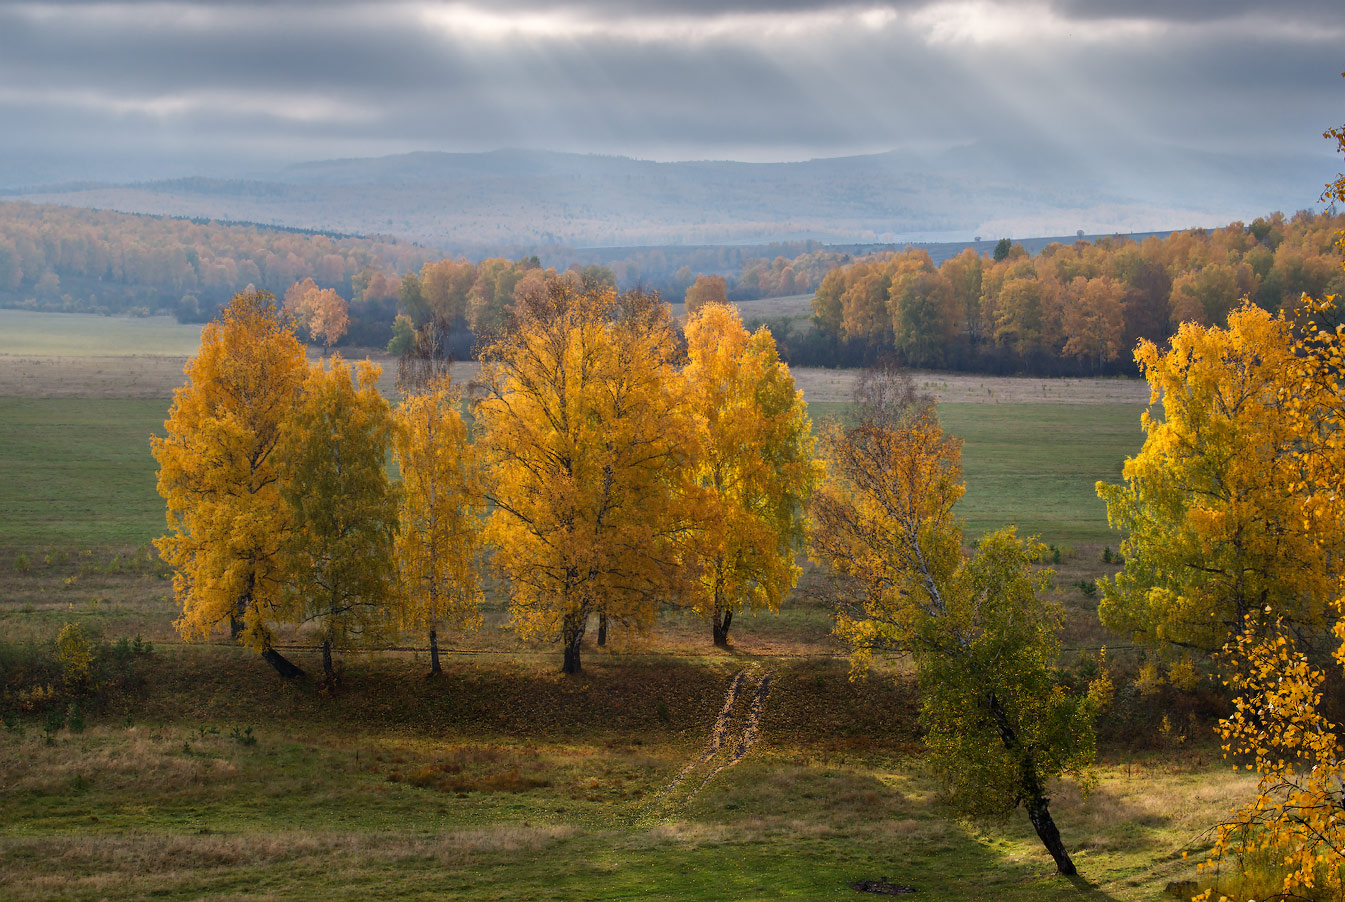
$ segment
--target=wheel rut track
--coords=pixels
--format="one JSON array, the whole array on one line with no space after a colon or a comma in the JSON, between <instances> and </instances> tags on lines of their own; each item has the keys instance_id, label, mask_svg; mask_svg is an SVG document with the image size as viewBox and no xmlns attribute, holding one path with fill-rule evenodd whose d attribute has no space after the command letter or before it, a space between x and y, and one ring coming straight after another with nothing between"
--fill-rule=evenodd
<instances>
[{"instance_id":1,"label":"wheel rut track","mask_svg":"<svg viewBox=\"0 0 1345 902\"><path fill-rule=\"evenodd\" d=\"M700 755L690 760L666 787L660 791L648 808L646 817L667 817L687 806L721 771L741 763L758 739L761 721L774 673L761 673L752 668L744 668L733 675L726 690L723 704Z\"/></svg>"}]
</instances>

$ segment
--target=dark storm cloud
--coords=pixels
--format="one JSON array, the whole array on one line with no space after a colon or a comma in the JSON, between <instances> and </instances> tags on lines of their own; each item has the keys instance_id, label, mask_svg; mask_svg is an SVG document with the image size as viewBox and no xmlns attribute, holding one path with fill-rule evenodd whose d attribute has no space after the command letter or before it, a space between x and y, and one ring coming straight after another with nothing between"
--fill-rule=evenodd
<instances>
[{"instance_id":1,"label":"dark storm cloud","mask_svg":"<svg viewBox=\"0 0 1345 902\"><path fill-rule=\"evenodd\" d=\"M1064 16L1091 19L1140 19L1156 21L1199 22L1266 13L1278 19L1301 17L1315 22L1345 20L1345 9L1338 0L1278 0L1272 6L1261 0L1102 0L1047 0L1045 4ZM929 6L929 0L905 0L867 3L854 0L651 0L573 0L559 3L548 0L495 0L489 6L496 11L553 12L559 10L577 10L605 15L656 17L714 15L725 13L793 13L847 8L909 10ZM315 11L367 6L367 0L213 0L180 4L228 9L295 9ZM39 2L2 2L0 7L96 8L100 7L163 6L165 0L122 0L113 4L100 0L43 0Z\"/></svg>"}]
</instances>

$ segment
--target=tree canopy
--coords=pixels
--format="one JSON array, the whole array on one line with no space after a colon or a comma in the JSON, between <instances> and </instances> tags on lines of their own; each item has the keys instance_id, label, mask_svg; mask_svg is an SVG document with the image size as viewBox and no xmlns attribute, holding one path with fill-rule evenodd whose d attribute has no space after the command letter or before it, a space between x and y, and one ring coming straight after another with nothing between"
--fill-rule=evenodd
<instances>
[{"instance_id":1,"label":"tree canopy","mask_svg":"<svg viewBox=\"0 0 1345 902\"><path fill-rule=\"evenodd\" d=\"M851 645L853 662L863 669L877 649L903 650L913 657L921 689L921 715L934 761L951 800L965 812L1004 816L1021 804L1061 874L1076 873L1049 809L1048 780L1066 773L1086 779L1095 751L1093 719L1107 697L1108 683L1099 681L1087 696L1073 696L1055 681L1052 671L1058 651L1059 610L1040 598L1048 575L1034 568L1042 546L1018 539L1011 527L982 538L972 556L963 556L963 533L951 510L962 494L958 443L943 434L932 414L916 411L898 422L865 420L847 430L833 424L823 438L828 477L812 501L811 554L837 576L837 632Z\"/></svg>"},{"instance_id":2,"label":"tree canopy","mask_svg":"<svg viewBox=\"0 0 1345 902\"><path fill-rule=\"evenodd\" d=\"M692 606L711 623L714 643L725 646L734 611L746 607L777 611L801 573L794 560L803 543L804 506L821 473L813 457L812 425L801 392L796 391L787 366L780 362L771 333L763 327L749 335L734 307L708 302L690 315L685 328L689 359L681 374L684 385L683 402L696 421L696 481L705 494L698 511L701 521L689 563L700 576L692 594Z\"/></svg>"},{"instance_id":3,"label":"tree canopy","mask_svg":"<svg viewBox=\"0 0 1345 902\"><path fill-rule=\"evenodd\" d=\"M565 672L580 670L580 647L590 615L599 614L643 628L651 624L661 601L680 598L686 577L680 564L687 528L690 421L670 392L675 385L676 338L666 305L639 294L620 295L606 287L577 287L567 280L554 280L545 291L524 298L516 308L516 324L484 352L486 393L476 409L487 497L494 506L485 535L494 549L493 566L509 583L513 623L523 635L554 637L563 644Z\"/></svg>"},{"instance_id":4,"label":"tree canopy","mask_svg":"<svg viewBox=\"0 0 1345 902\"><path fill-rule=\"evenodd\" d=\"M168 534L155 541L161 556L174 570L174 590L183 612L176 626L187 639L203 639L222 626L245 645L263 653L283 674L298 673L273 647L273 626L289 618L286 574L281 554L292 521L281 495L282 477L277 451L285 425L301 391L307 370L303 347L278 317L272 296L263 292L247 292L238 295L218 319L203 328L201 350L185 367L187 382L175 392L163 438L151 438L151 448L159 465L158 488L167 505Z\"/></svg>"}]
</instances>

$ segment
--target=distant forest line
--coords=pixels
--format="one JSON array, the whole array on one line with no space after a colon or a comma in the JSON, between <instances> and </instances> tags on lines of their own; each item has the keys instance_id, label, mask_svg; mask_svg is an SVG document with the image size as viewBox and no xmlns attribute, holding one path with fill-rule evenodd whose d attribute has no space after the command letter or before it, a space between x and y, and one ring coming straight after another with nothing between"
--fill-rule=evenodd
<instances>
[{"instance_id":1,"label":"distant forest line","mask_svg":"<svg viewBox=\"0 0 1345 902\"><path fill-rule=\"evenodd\" d=\"M1065 374L1134 372L1129 350L1140 337L1163 342L1181 321L1217 322L1244 297L1271 311L1291 307L1301 295L1345 294L1337 238L1345 228L1345 215L1301 211L1288 218L1279 213L1217 229L1068 241L1028 240L916 246L828 246L806 241L771 245L595 249L531 248L517 258L443 259L437 250L394 239L0 201L0 306L112 314L170 314L185 322L203 322L248 285L281 294L306 278L349 299L349 327L339 344L366 347L406 341L406 323L453 322L452 352L469 355L478 332L501 325L518 292L567 270L587 280L656 292L677 304L700 274L722 274L730 302L813 293L811 322L803 328L785 317L766 318L786 360L800 365L855 366L889 355L911 366L1005 373Z\"/></svg>"},{"instance_id":2,"label":"distant forest line","mask_svg":"<svg viewBox=\"0 0 1345 902\"><path fill-rule=\"evenodd\" d=\"M397 280L426 263L446 257L441 250L383 236L363 236L253 223L91 210L75 207L0 200L0 304L61 311L124 313L143 308L152 313L178 314L191 321L208 321L233 295L251 285L279 295L295 282L309 277L356 303L395 300ZM699 274L721 274L728 279L730 301L749 300L814 292L827 271L850 260L905 245L824 245L816 241L791 241L763 245L572 248L559 245L509 246L471 257L478 262L485 259L530 260L559 269L599 266L608 269L620 290L643 289L678 303ZM926 245L937 261L957 253L966 243Z\"/></svg>"},{"instance_id":3,"label":"distant forest line","mask_svg":"<svg viewBox=\"0 0 1345 902\"><path fill-rule=\"evenodd\" d=\"M1035 256L1005 238L989 258L969 249L937 265L922 248L875 255L828 272L812 299L814 334L785 346L793 361L853 366L886 354L909 366L1002 373L1075 374L1135 372L1130 352L1141 338L1164 344L1182 322L1217 325L1245 299L1271 312L1295 310L1303 293L1315 297L1345 294L1340 250L1345 243L1345 214L1303 212L1288 218L1278 214L1213 230L1195 229L1136 241L1122 237L1049 244Z\"/></svg>"}]
</instances>

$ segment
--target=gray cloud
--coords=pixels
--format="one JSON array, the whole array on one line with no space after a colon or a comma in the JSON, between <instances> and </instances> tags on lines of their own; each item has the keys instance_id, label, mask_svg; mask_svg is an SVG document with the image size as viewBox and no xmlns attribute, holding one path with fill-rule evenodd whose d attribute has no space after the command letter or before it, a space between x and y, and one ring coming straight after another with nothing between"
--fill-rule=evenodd
<instances>
[{"instance_id":1,"label":"gray cloud","mask_svg":"<svg viewBox=\"0 0 1345 902\"><path fill-rule=\"evenodd\" d=\"M609 16L657 17L718 15L725 13L796 13L822 10L888 8L895 10L911 10L928 6L931 0L705 0L539 0L494 0L489 7L497 11L554 12L558 10L580 11ZM1279 0L1271 7L1263 0L1143 0L1044 0L1043 4L1070 18L1099 19L1138 19L1185 22L1199 22L1270 13L1276 18L1301 18L1316 21L1345 19L1345 11L1337 0ZM292 9L311 11L367 7L369 0L190 0L166 3L160 0L5 0L0 7L21 8L78 9L180 6L219 8L223 10L265 10Z\"/></svg>"},{"instance_id":2,"label":"gray cloud","mask_svg":"<svg viewBox=\"0 0 1345 902\"><path fill-rule=\"evenodd\" d=\"M1245 16L1268 16L1280 21L1301 21L1320 24L1326 22L1338 25L1345 23L1345 8L1336 0L1279 0L1271 5L1261 0L1144 0L1129 0L1123 5L1111 0L1052 0L1052 5L1065 16L1089 19L1138 19L1190 23L1198 23L1230 19Z\"/></svg>"},{"instance_id":3,"label":"gray cloud","mask_svg":"<svg viewBox=\"0 0 1345 902\"><path fill-rule=\"evenodd\" d=\"M1320 130L1345 120L1336 31L1345 28L1341 3L1299 0L1276 6L1274 28L1251 3L1130 4L1122 14L1100 0L1053 0L1045 25L1008 5L861 4L815 0L653 2L504 0L487 8L316 2L0 3L0 182L22 181L21 160L69 158L72 177L140 156L179 173L194 161L213 170L246 170L298 160L393 153L419 149L470 150L520 146L678 158L783 159L901 149L924 153L960 146L1002 147L1026 179L1064 169L1105 185L1156 177L1175 150L1267 160L1331 159Z\"/></svg>"}]
</instances>

